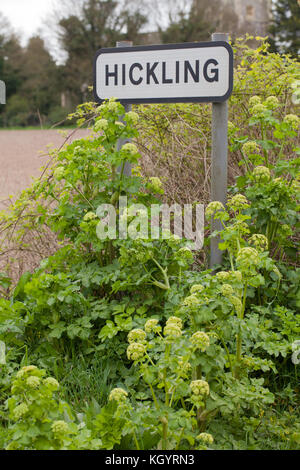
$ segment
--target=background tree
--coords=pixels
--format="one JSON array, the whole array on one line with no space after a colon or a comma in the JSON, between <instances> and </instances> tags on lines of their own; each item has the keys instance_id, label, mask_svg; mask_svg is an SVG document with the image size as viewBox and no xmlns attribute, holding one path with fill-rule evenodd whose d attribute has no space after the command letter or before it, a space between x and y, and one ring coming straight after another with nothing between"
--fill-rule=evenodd
<instances>
[{"instance_id":1,"label":"background tree","mask_svg":"<svg viewBox=\"0 0 300 470\"><path fill-rule=\"evenodd\" d=\"M67 59L64 66L65 83L68 91L71 95L74 104L81 102L86 98L86 92L87 86L92 84L92 73L91 75L93 57L98 49L104 47L114 47L117 40L122 40L129 39L137 43L137 39L140 32L147 20L145 16L130 2L110 0L82 0L78 3L76 0L76 8L73 0L65 0L64 4L67 12L59 21L59 26L58 37L60 45L67 55Z\"/></svg>"},{"instance_id":2,"label":"background tree","mask_svg":"<svg viewBox=\"0 0 300 470\"><path fill-rule=\"evenodd\" d=\"M297 58L300 52L300 4L299 0L273 0L273 17L270 32L272 36L270 39L271 46L273 51L281 53L288 53Z\"/></svg>"},{"instance_id":3,"label":"background tree","mask_svg":"<svg viewBox=\"0 0 300 470\"><path fill-rule=\"evenodd\" d=\"M169 9L168 27L160 26L160 32L161 38L163 43L185 42L189 42L205 40L209 40L212 33L217 30L224 31L236 31L238 24L238 18L233 9L230 5L220 4L220 0L192 0L188 2L177 4L177 12L170 4ZM186 8L188 4L188 9Z\"/></svg>"},{"instance_id":4,"label":"background tree","mask_svg":"<svg viewBox=\"0 0 300 470\"><path fill-rule=\"evenodd\" d=\"M24 63L23 68L24 80L21 87L20 92L23 97L26 97L30 104L30 114L28 117L28 124L44 123L51 109L60 104L60 95L58 71L56 64L50 54L46 49L43 39L37 36L30 38L27 46L24 50Z\"/></svg>"}]
</instances>

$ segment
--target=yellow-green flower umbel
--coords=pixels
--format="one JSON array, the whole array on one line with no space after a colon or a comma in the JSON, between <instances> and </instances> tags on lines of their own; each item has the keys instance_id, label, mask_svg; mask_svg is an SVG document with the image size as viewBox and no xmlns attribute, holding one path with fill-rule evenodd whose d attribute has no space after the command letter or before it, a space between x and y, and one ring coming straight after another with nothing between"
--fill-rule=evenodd
<instances>
[{"instance_id":1,"label":"yellow-green flower umbel","mask_svg":"<svg viewBox=\"0 0 300 470\"><path fill-rule=\"evenodd\" d=\"M138 152L138 150L135 144L130 143L126 143L126 144L122 146L121 150L126 152L132 155L136 155Z\"/></svg>"},{"instance_id":2,"label":"yellow-green flower umbel","mask_svg":"<svg viewBox=\"0 0 300 470\"><path fill-rule=\"evenodd\" d=\"M26 379L26 384L27 384L29 388L35 389L39 387L40 383L40 378L35 376L31 376Z\"/></svg>"},{"instance_id":3,"label":"yellow-green flower umbel","mask_svg":"<svg viewBox=\"0 0 300 470\"><path fill-rule=\"evenodd\" d=\"M270 170L267 167L263 166L258 166L254 168L253 173L252 173L255 180L260 182L269 181L271 176L270 174Z\"/></svg>"},{"instance_id":4,"label":"yellow-green flower umbel","mask_svg":"<svg viewBox=\"0 0 300 470\"><path fill-rule=\"evenodd\" d=\"M105 131L108 127L108 121L105 119L100 119L96 121L94 128L96 132Z\"/></svg>"},{"instance_id":5,"label":"yellow-green flower umbel","mask_svg":"<svg viewBox=\"0 0 300 470\"><path fill-rule=\"evenodd\" d=\"M130 331L128 335L128 342L131 343L136 342L140 342L142 343L146 338L146 333L144 330L140 329L134 329Z\"/></svg>"},{"instance_id":6,"label":"yellow-green flower umbel","mask_svg":"<svg viewBox=\"0 0 300 470\"><path fill-rule=\"evenodd\" d=\"M279 100L274 96L269 96L265 101L264 103L267 108L270 109L276 109L279 105Z\"/></svg>"},{"instance_id":7,"label":"yellow-green flower umbel","mask_svg":"<svg viewBox=\"0 0 300 470\"><path fill-rule=\"evenodd\" d=\"M224 281L228 280L230 276L229 272L221 271L215 274L217 275L215 276L218 280L223 282Z\"/></svg>"},{"instance_id":8,"label":"yellow-green flower umbel","mask_svg":"<svg viewBox=\"0 0 300 470\"><path fill-rule=\"evenodd\" d=\"M228 297L232 295L233 295L234 291L231 285L226 283L221 286L221 292L224 297Z\"/></svg>"},{"instance_id":9,"label":"yellow-green flower umbel","mask_svg":"<svg viewBox=\"0 0 300 470\"><path fill-rule=\"evenodd\" d=\"M155 331L160 331L161 327L158 324L158 320L156 319L149 319L145 324L144 328L146 332L147 333L151 333L152 331L157 332Z\"/></svg>"},{"instance_id":10,"label":"yellow-green flower umbel","mask_svg":"<svg viewBox=\"0 0 300 470\"><path fill-rule=\"evenodd\" d=\"M284 122L294 129L297 130L299 126L300 122L300 118L297 115L293 114L289 114L284 117Z\"/></svg>"},{"instance_id":11,"label":"yellow-green flower umbel","mask_svg":"<svg viewBox=\"0 0 300 470\"><path fill-rule=\"evenodd\" d=\"M193 345L195 349L200 349L203 353L208 348L210 344L210 340L208 335L204 332L200 331L197 331L192 335L191 340L190 340Z\"/></svg>"},{"instance_id":12,"label":"yellow-green flower umbel","mask_svg":"<svg viewBox=\"0 0 300 470\"><path fill-rule=\"evenodd\" d=\"M232 295L228 297L230 301L234 307L238 315L241 314L242 310L242 303L240 299L236 296Z\"/></svg>"},{"instance_id":13,"label":"yellow-green flower umbel","mask_svg":"<svg viewBox=\"0 0 300 470\"><path fill-rule=\"evenodd\" d=\"M268 111L267 107L260 103L259 103L255 105L250 109L250 112L253 116L257 118L261 118L265 117L267 111Z\"/></svg>"},{"instance_id":14,"label":"yellow-green flower umbel","mask_svg":"<svg viewBox=\"0 0 300 470\"><path fill-rule=\"evenodd\" d=\"M54 433L55 437L61 437L65 434L68 433L69 429L68 425L65 421L61 420L57 420L59 421L54 421L51 427L52 432Z\"/></svg>"},{"instance_id":15,"label":"yellow-green flower umbel","mask_svg":"<svg viewBox=\"0 0 300 470\"><path fill-rule=\"evenodd\" d=\"M249 243L254 246L257 250L262 252L268 250L268 240L266 236L262 234L253 234L249 239Z\"/></svg>"},{"instance_id":16,"label":"yellow-green flower umbel","mask_svg":"<svg viewBox=\"0 0 300 470\"><path fill-rule=\"evenodd\" d=\"M246 267L256 266L258 265L260 260L259 257L258 251L254 248L250 247L244 247L238 252L236 260L238 265L242 267Z\"/></svg>"},{"instance_id":17,"label":"yellow-green flower umbel","mask_svg":"<svg viewBox=\"0 0 300 470\"><path fill-rule=\"evenodd\" d=\"M15 420L17 420L23 417L29 410L29 409L27 405L28 404L22 403L15 407L15 408L13 412L13 416Z\"/></svg>"},{"instance_id":18,"label":"yellow-green flower umbel","mask_svg":"<svg viewBox=\"0 0 300 470\"><path fill-rule=\"evenodd\" d=\"M97 215L93 212L91 211L87 213L86 213L84 217L83 218L84 221L88 222L92 220L97 219Z\"/></svg>"},{"instance_id":19,"label":"yellow-green flower umbel","mask_svg":"<svg viewBox=\"0 0 300 470\"><path fill-rule=\"evenodd\" d=\"M118 403L124 402L127 398L128 394L124 389L120 388L115 388L110 392L109 397L109 401L115 401Z\"/></svg>"},{"instance_id":20,"label":"yellow-green flower umbel","mask_svg":"<svg viewBox=\"0 0 300 470\"><path fill-rule=\"evenodd\" d=\"M254 141L249 141L244 144L243 143L242 149L243 153L247 155L259 154L260 150L260 148L258 144Z\"/></svg>"},{"instance_id":21,"label":"yellow-green flower umbel","mask_svg":"<svg viewBox=\"0 0 300 470\"><path fill-rule=\"evenodd\" d=\"M261 98L259 96L256 95L252 96L249 100L249 106L252 107L256 105L261 103Z\"/></svg>"},{"instance_id":22,"label":"yellow-green flower umbel","mask_svg":"<svg viewBox=\"0 0 300 470\"><path fill-rule=\"evenodd\" d=\"M124 118L126 122L130 122L134 125L136 125L137 124L139 120L139 116L136 112L132 111L129 111L129 112L125 114L125 118Z\"/></svg>"},{"instance_id":23,"label":"yellow-green flower umbel","mask_svg":"<svg viewBox=\"0 0 300 470\"><path fill-rule=\"evenodd\" d=\"M247 199L244 195L240 194L237 194L235 195L229 199L228 204L228 206L231 210L236 211L243 210L249 208L250 206Z\"/></svg>"},{"instance_id":24,"label":"yellow-green flower umbel","mask_svg":"<svg viewBox=\"0 0 300 470\"><path fill-rule=\"evenodd\" d=\"M209 395L209 385L206 381L202 380L195 380L191 382L190 387L192 395L199 397L205 397Z\"/></svg>"},{"instance_id":25,"label":"yellow-green flower umbel","mask_svg":"<svg viewBox=\"0 0 300 470\"><path fill-rule=\"evenodd\" d=\"M182 321L179 317L171 316L167 321L163 332L165 336L170 338L174 338L178 337L182 335Z\"/></svg>"},{"instance_id":26,"label":"yellow-green flower umbel","mask_svg":"<svg viewBox=\"0 0 300 470\"><path fill-rule=\"evenodd\" d=\"M183 302L183 305L188 307L191 308L196 307L199 303L199 299L195 293L191 295L186 297Z\"/></svg>"},{"instance_id":27,"label":"yellow-green flower umbel","mask_svg":"<svg viewBox=\"0 0 300 470\"><path fill-rule=\"evenodd\" d=\"M54 378L53 377L49 377L45 379L44 382L52 391L54 391L58 390L59 386L59 385L58 381Z\"/></svg>"},{"instance_id":28,"label":"yellow-green flower umbel","mask_svg":"<svg viewBox=\"0 0 300 470\"><path fill-rule=\"evenodd\" d=\"M136 361L143 358L145 355L146 351L146 347L144 344L137 342L131 342L127 349L127 355L128 359L133 360L131 361Z\"/></svg>"},{"instance_id":29,"label":"yellow-green flower umbel","mask_svg":"<svg viewBox=\"0 0 300 470\"><path fill-rule=\"evenodd\" d=\"M213 202L209 203L205 211L205 215L207 219L209 219L217 212L224 211L225 209L223 204L219 201L211 201Z\"/></svg>"},{"instance_id":30,"label":"yellow-green flower umbel","mask_svg":"<svg viewBox=\"0 0 300 470\"><path fill-rule=\"evenodd\" d=\"M204 290L204 286L200 284L195 284L190 288L190 292L191 294L198 293L202 292Z\"/></svg>"},{"instance_id":31,"label":"yellow-green flower umbel","mask_svg":"<svg viewBox=\"0 0 300 470\"><path fill-rule=\"evenodd\" d=\"M208 433L200 433L196 438L196 439L201 441L202 443L211 445L212 443L213 445L214 440L212 435Z\"/></svg>"}]
</instances>

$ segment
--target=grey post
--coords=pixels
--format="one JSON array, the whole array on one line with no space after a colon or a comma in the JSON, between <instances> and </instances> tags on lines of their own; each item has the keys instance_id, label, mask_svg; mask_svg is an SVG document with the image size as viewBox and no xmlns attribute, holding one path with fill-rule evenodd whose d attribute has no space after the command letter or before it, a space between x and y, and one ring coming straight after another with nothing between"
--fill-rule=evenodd
<instances>
[{"instance_id":1,"label":"grey post","mask_svg":"<svg viewBox=\"0 0 300 470\"><path fill-rule=\"evenodd\" d=\"M120 41L116 43L116 47L132 47L133 44L132 41ZM131 165L129 162L125 162L124 171L124 175L129 176L131 175ZM117 149L119 150L126 143L130 141L130 139L120 139L118 140ZM124 104L125 112L129 112L132 108L132 104ZM120 117L120 121L122 122L124 118Z\"/></svg>"},{"instance_id":2,"label":"grey post","mask_svg":"<svg viewBox=\"0 0 300 470\"><path fill-rule=\"evenodd\" d=\"M212 142L211 165L211 201L221 201L225 207L227 196L227 169L228 125L228 101L223 102L217 102L212 104ZM211 268L217 264L221 264L222 260L222 253L218 246L220 239L219 237L213 237L210 242L210 266ZM228 42L230 36L226 33L214 33L212 36L212 41L224 41ZM222 227L220 222L213 220L211 227L212 232L215 230L220 230Z\"/></svg>"},{"instance_id":3,"label":"grey post","mask_svg":"<svg viewBox=\"0 0 300 470\"><path fill-rule=\"evenodd\" d=\"M0 80L0 104L6 104L6 86L4 81Z\"/></svg>"}]
</instances>

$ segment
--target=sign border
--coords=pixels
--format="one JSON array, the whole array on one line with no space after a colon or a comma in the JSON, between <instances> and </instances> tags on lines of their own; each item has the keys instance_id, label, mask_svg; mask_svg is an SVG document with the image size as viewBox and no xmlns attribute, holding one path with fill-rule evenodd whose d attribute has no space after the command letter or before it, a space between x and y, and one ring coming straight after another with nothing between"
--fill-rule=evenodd
<instances>
[{"instance_id":1,"label":"sign border","mask_svg":"<svg viewBox=\"0 0 300 470\"><path fill-rule=\"evenodd\" d=\"M103 54L112 53L146 51L176 49L202 48L213 47L217 47L221 46L226 48L229 53L229 85L227 93L225 95L217 97L182 97L160 98L139 98L119 99L117 100L124 104L130 103L134 104L143 103L174 103L197 102L224 102L231 96L233 89L233 51L230 45L224 41L210 41L208 42L202 42L182 43L150 45L143 46L121 47L103 48L97 51L94 57L93 68L93 91L95 100L100 103L104 102L107 99L102 99L97 95L96 88L96 66L98 57Z\"/></svg>"}]
</instances>

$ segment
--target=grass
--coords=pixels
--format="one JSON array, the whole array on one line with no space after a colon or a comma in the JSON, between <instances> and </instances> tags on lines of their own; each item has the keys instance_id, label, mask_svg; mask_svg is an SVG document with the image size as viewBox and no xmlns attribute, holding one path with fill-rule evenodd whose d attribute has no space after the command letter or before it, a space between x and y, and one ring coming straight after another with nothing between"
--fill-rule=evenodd
<instances>
[{"instance_id":1,"label":"grass","mask_svg":"<svg viewBox=\"0 0 300 470\"><path fill-rule=\"evenodd\" d=\"M61 386L61 398L71 404L77 412L81 412L89 406L92 402L96 402L101 406L106 404L108 395L114 384L116 379L116 370L113 371L112 364L104 360L100 357L95 356L90 360L81 354L78 358L72 360L65 364L58 364L56 368L56 377Z\"/></svg>"}]
</instances>

